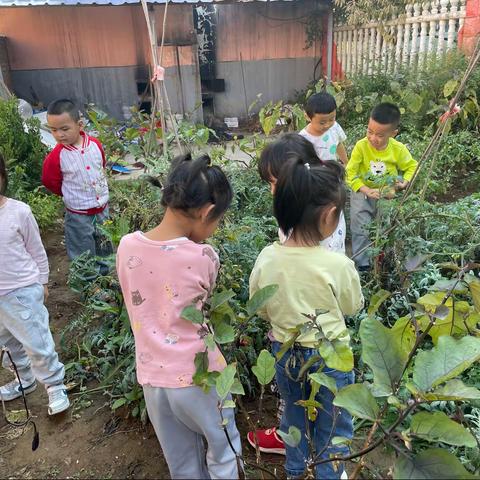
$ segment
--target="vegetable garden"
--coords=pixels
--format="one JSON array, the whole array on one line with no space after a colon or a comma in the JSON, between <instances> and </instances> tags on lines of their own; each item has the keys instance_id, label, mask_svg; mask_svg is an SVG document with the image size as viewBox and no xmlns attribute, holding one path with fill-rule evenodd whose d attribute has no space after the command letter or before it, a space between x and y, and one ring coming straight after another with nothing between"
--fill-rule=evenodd
<instances>
[{"instance_id":1,"label":"vegetable garden","mask_svg":"<svg viewBox=\"0 0 480 480\"><path fill-rule=\"evenodd\" d=\"M426 156L409 195L383 203L385 213L371 228L371 241L376 260L372 272L361 276L367 307L347 322L354 353L342 347L342 341L322 331L313 317L292 332L290 346L299 334L312 329L317 332L318 354L330 368L346 371L355 368L356 383L338 391L321 371L301 379L311 383L313 393L323 386L335 393L334 405L347 409L355 418L355 434L347 467L351 478L467 478L480 473L480 329L480 194L477 190L480 179L479 105L480 73L477 68L469 78L460 98L461 114L447 120L437 147ZM206 312L191 307L183 312L184 318L204 327L205 353L197 354L194 383L207 390L215 386L222 401L218 409L236 408L239 421L247 429L266 427L264 410L270 395L268 385L273 380L275 359L268 350L268 325L255 314L276 289L271 285L248 299L248 277L261 248L276 240L277 232L268 185L262 183L255 167L260 151L282 130L300 130L304 125L302 102L313 90L325 87L320 83L299 94L296 103L265 104L260 112L258 132L227 146L215 141L215 133L203 125L179 124L181 147L205 152L227 172L235 191L234 203L211 242L219 254L222 267ZM136 382L133 337L115 272L115 258L110 258L111 274L91 281L94 260L83 256L71 265L67 284L82 297L82 307L59 335L68 379L74 386L78 406L92 395L104 394L116 416L148 422L142 389ZM403 110L399 140L408 146L415 158L421 158L438 128L438 117L447 109L460 84L468 60L453 54L415 77L405 72L391 76L361 77L326 87L338 99L338 120L347 132L349 150L364 134L369 111L378 101L393 101ZM11 174L10 195L29 203L43 232L52 228L60 214L60 201L41 190L39 171L46 150L39 140L38 125L32 122L24 133L14 100L0 103L0 147L8 160ZM161 177L166 174L175 144L174 137L163 138L171 147L164 151L156 140L163 133L146 114L135 112L126 127L93 108L89 110L89 124L105 146L108 159L121 159L127 152L146 164L150 174ZM154 227L162 216L158 192L142 179L120 181L110 178L111 219L103 228L115 246L125 233ZM243 458L246 478L282 478L282 471L245 445ZM206 351L216 343L224 353L229 365L221 372L209 372ZM313 396L302 404L307 419L314 419L320 406ZM238 148L251 158L245 165L228 159L227 150ZM297 445L299 432L292 428L281 436L289 445ZM320 458L313 448L306 463L310 475ZM369 456L377 450L384 452L388 462L378 466ZM340 436L330 439L336 445L348 441ZM226 399L231 392L235 402Z\"/></svg>"}]
</instances>

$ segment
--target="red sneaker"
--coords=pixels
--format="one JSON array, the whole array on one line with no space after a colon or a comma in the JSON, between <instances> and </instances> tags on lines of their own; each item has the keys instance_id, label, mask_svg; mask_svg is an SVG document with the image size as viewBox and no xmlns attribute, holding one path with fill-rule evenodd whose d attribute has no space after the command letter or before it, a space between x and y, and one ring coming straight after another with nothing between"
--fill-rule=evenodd
<instances>
[{"instance_id":1,"label":"red sneaker","mask_svg":"<svg viewBox=\"0 0 480 480\"><path fill-rule=\"evenodd\" d=\"M257 430L256 433L258 445L261 452L277 454L284 455L286 454L284 442L281 439L276 432L276 428L272 428L264 430ZM250 431L247 435L247 439L250 445L255 449L255 439L254 432Z\"/></svg>"}]
</instances>

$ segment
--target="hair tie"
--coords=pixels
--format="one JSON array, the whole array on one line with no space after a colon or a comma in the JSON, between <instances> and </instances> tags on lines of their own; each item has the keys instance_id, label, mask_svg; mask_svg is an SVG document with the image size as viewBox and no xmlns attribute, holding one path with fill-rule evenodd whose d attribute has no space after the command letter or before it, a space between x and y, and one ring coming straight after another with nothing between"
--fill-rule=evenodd
<instances>
[{"instance_id":1,"label":"hair tie","mask_svg":"<svg viewBox=\"0 0 480 480\"><path fill-rule=\"evenodd\" d=\"M306 170L310 170L310 164L309 163L305 163L304 166L308 169Z\"/></svg>"}]
</instances>

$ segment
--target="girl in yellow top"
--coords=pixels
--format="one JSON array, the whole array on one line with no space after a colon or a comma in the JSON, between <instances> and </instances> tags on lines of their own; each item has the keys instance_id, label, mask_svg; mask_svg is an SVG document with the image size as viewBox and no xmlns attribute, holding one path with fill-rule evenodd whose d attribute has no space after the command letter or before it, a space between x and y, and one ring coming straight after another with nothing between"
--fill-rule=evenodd
<instances>
[{"instance_id":1,"label":"girl in yellow top","mask_svg":"<svg viewBox=\"0 0 480 480\"><path fill-rule=\"evenodd\" d=\"M328 311L315 319L328 339L336 338L346 330L344 315L353 315L363 307L363 300L359 278L353 262L342 254L330 251L318 243L335 231L346 200L346 191L343 181L343 168L335 162L328 162L323 165L311 165L305 162L300 153L292 153L289 162L282 170L277 181L274 199L274 212L281 230L292 233L283 244L277 242L265 248L258 257L250 278L250 295L269 284L278 284L279 290L266 304L260 314L271 323L274 337L271 350L276 354L291 334L288 330L308 321L307 315L314 319L317 310ZM354 382L353 372L341 372L325 367L323 362L316 362L300 380L295 382L301 368L310 357L318 355L314 330L299 336L296 342L276 364L276 379L280 394L285 403L280 430L286 432L290 426L296 426L302 432L301 441L297 449L286 446L286 460L285 469L288 477L296 478L304 473L306 461L309 457L309 448L306 433L308 428L317 453L323 452L320 458L328 458L332 454L348 454L348 447L328 444L335 435L351 438L353 434L352 420L348 412L342 409L334 422L333 394L322 386L315 399L323 406L319 409L316 421L306 425L304 408L296 404L300 400L309 399L310 385L306 379L308 374L319 370L336 380L338 389ZM316 467L316 478L340 478L343 473L343 467L335 469L331 463L324 463Z\"/></svg>"}]
</instances>

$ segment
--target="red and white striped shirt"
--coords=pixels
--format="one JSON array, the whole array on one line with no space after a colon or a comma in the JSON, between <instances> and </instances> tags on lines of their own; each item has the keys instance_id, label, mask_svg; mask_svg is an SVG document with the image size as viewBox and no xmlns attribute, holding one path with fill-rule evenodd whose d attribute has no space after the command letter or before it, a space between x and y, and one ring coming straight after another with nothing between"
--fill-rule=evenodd
<instances>
[{"instance_id":1,"label":"red and white striped shirt","mask_svg":"<svg viewBox=\"0 0 480 480\"><path fill-rule=\"evenodd\" d=\"M101 143L96 139L81 132L83 141L80 147L58 144L46 157L43 165L42 182L46 188L58 195L63 196L65 207L71 212L83 214L94 214L103 211L109 199L108 185L104 170L106 165L105 155Z\"/></svg>"}]
</instances>

